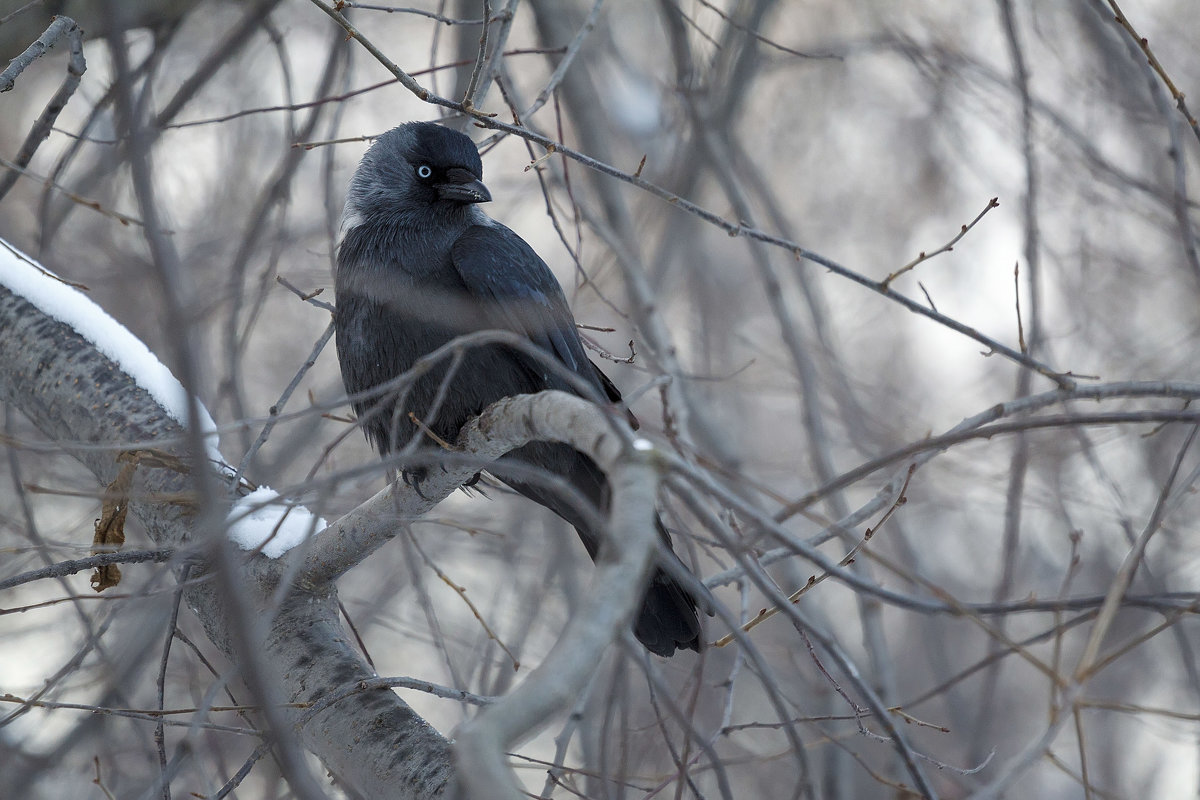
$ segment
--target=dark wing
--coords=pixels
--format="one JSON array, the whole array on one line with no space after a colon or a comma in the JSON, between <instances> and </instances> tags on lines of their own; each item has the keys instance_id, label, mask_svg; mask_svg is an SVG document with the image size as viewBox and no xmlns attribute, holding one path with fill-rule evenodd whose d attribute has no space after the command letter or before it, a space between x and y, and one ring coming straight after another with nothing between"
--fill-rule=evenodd
<instances>
[{"instance_id":1,"label":"dark wing","mask_svg":"<svg viewBox=\"0 0 1200 800\"><path fill-rule=\"evenodd\" d=\"M623 397L619 389L595 363L591 362L592 370L599 381L602 388L609 400L615 404L621 404L623 401ZM640 429L640 423L632 412L627 408L625 408L625 415L628 422L634 431Z\"/></svg>"},{"instance_id":2,"label":"dark wing","mask_svg":"<svg viewBox=\"0 0 1200 800\"><path fill-rule=\"evenodd\" d=\"M469 292L481 302L486 324L479 326L509 330L519 333L556 358L568 369L592 384L600 397L612 397L616 387L598 377L599 372L589 360L585 352L561 286L548 266L525 241L505 226L494 223L487 226L472 226L456 241L451 250L451 261ZM532 360L522 359L543 378L547 387L571 391L566 383Z\"/></svg>"}]
</instances>

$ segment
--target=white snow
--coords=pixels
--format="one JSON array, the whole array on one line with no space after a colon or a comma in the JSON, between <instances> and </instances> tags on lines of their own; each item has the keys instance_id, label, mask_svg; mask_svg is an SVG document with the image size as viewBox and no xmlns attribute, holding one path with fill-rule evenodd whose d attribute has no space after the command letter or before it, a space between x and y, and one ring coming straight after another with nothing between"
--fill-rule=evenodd
<instances>
[{"instance_id":1,"label":"white snow","mask_svg":"<svg viewBox=\"0 0 1200 800\"><path fill-rule=\"evenodd\" d=\"M187 425L187 394L177 379L142 342L80 291L63 282L0 237L0 283L51 317L71 327L121 368L181 425ZM305 540L311 533L325 529L327 523L304 508L292 504L267 487L260 488L236 501L228 517L230 538L244 550L261 549L266 556L276 558ZM201 404L198 409L209 457L218 464L223 464L217 445L217 426L208 412Z\"/></svg>"},{"instance_id":2,"label":"white snow","mask_svg":"<svg viewBox=\"0 0 1200 800\"><path fill-rule=\"evenodd\" d=\"M316 517L303 506L295 505L280 497L277 492L265 486L261 486L253 492L237 500L231 510L228 519L228 535L232 541L244 550L255 550L261 548L261 552L269 558L277 558L301 543L309 536L322 530L329 524L322 518Z\"/></svg>"},{"instance_id":3,"label":"white snow","mask_svg":"<svg viewBox=\"0 0 1200 800\"><path fill-rule=\"evenodd\" d=\"M164 364L150 351L146 345L79 290L63 282L5 240L0 238L0 282L48 315L72 328L96 347L100 352L113 361L141 387L180 424L186 426L188 413L186 392L181 384ZM209 458L218 463L222 462L218 446L216 423L201 403L198 409L201 427L204 434Z\"/></svg>"}]
</instances>

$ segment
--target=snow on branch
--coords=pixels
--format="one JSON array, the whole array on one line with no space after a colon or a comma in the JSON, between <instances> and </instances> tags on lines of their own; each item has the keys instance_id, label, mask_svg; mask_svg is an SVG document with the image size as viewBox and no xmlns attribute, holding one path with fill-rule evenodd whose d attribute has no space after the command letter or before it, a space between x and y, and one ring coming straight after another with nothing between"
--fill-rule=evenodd
<instances>
[{"instance_id":1,"label":"snow on branch","mask_svg":"<svg viewBox=\"0 0 1200 800\"><path fill-rule=\"evenodd\" d=\"M613 492L610 544L601 551L587 598L543 663L510 694L485 709L457 732L457 763L472 765L457 775L469 797L521 797L505 754L574 702L611 644L628 631L656 550L655 496L668 460L647 440L635 436L622 416L563 391L503 399L465 427L442 469L430 470L419 491L398 481L331 526L265 488L236 502L232 538L243 548L260 551L231 562L246 595L236 604L213 589L230 581L190 580L183 594L216 645L245 670L244 647L258 648L258 666L289 703L314 703L374 674L347 644L337 611L336 577L396 534L399 520L418 517L492 460L535 439L565 442L589 455L610 474ZM137 338L74 288L0 240L0 397L22 410L48 436L62 442L108 486L119 471L119 454L149 442L161 443L164 452L183 449L186 399L183 387ZM368 796L429 797L456 791L449 743L388 689L351 693L313 715L289 707L282 713L305 747L313 751L341 781ZM186 469L149 459L138 469L142 492L129 506L159 546L174 548L196 541L194 501L154 499L189 497L191 477ZM265 640L256 644L229 616L237 607L249 607L272 622ZM290 576L294 588L279 598L278 579ZM205 564L191 578L230 566ZM210 416L201 415L206 432L216 432ZM393 755L401 748L415 757L398 761ZM215 437L209 436L209 457L216 460Z\"/></svg>"}]
</instances>

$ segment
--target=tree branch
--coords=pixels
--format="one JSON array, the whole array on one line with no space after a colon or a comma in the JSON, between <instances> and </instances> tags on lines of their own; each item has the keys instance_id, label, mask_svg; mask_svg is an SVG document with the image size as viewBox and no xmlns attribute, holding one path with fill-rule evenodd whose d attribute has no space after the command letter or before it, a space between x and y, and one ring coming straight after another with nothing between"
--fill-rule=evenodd
<instances>
[{"instance_id":1,"label":"tree branch","mask_svg":"<svg viewBox=\"0 0 1200 800\"><path fill-rule=\"evenodd\" d=\"M457 758L469 797L522 797L504 754L574 700L602 659L604 650L628 629L655 553L655 495L665 460L647 440L633 437L620 418L575 395L552 391L500 400L464 428L459 438L460 457L430 474L420 492L396 482L310 540L300 561L252 555L238 562L249 602L272 619L259 655L261 665L289 704L317 703L348 685L370 680L374 673L349 646L340 622L334 579L397 533L399 520L420 517L486 463L533 440L562 441L588 454L613 477L612 539L601 551L584 614L575 615L546 660L520 687L460 730ZM60 442L107 486L117 477L117 457L134 442L152 442L179 462L164 469L165 458L139 467L129 506L161 548L182 548L193 534L199 511L191 475L179 467L187 451L185 431L166 409L83 336L0 283L0 397L21 409L44 434ZM449 744L385 686L374 691L354 692L314 713L289 706L277 710L339 779L368 797L440 797L454 790ZM183 595L213 642L236 664L242 640L231 631L231 606L214 581L189 581ZM298 579L277 607L272 603L279 584L299 565Z\"/></svg>"},{"instance_id":2,"label":"tree branch","mask_svg":"<svg viewBox=\"0 0 1200 800\"><path fill-rule=\"evenodd\" d=\"M558 392L544 392L537 395L513 398L494 405L464 431L468 442L480 437L499 444L514 427L497 423L523 418L539 428L544 419L562 439L591 456L609 476L614 493L607 541L597 558L596 570L580 608L587 612L574 614L546 659L514 690L458 729L455 748L463 785L471 799L520 800L525 797L506 761L506 753L546 725L556 714L570 709L600 664L607 646L628 630L652 564L655 550L654 507L663 464L649 441L639 438L623 448L595 407L578 398ZM504 443L519 447L523 440Z\"/></svg>"},{"instance_id":3,"label":"tree branch","mask_svg":"<svg viewBox=\"0 0 1200 800\"><path fill-rule=\"evenodd\" d=\"M101 485L109 485L118 474L117 455L132 442L155 441L164 452L185 457L184 430L175 419L90 341L0 284L0 398L15 405L44 433L91 470ZM313 716L298 732L301 742L319 757L338 778L367 797L424 798L443 796L453 778L449 743L389 689L350 695ZM275 622L260 652L272 679L289 702L313 702L350 681L371 679L375 675L352 648L340 622L335 588L311 586L291 591L275 611ZM198 510L191 500L191 477L163 467L138 468L129 508L159 547L179 548L188 542ZM196 581L185 590L184 597L214 643L234 663L240 662L230 631L226 599L216 591L212 581ZM266 608L283 563L257 556L244 560L242 579L249 595ZM283 716L295 725L302 712L285 707Z\"/></svg>"}]
</instances>

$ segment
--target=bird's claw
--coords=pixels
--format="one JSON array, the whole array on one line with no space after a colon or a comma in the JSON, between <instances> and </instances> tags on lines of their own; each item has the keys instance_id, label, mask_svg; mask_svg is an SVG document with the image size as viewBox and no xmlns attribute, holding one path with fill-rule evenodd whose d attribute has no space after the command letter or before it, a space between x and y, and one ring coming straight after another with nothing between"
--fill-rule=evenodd
<instances>
[{"instance_id":1,"label":"bird's claw","mask_svg":"<svg viewBox=\"0 0 1200 800\"><path fill-rule=\"evenodd\" d=\"M401 471L401 478L404 484L413 489L420 498L424 499L428 499L421 491L420 485L428 476L428 467L415 467L410 469L405 469Z\"/></svg>"},{"instance_id":2,"label":"bird's claw","mask_svg":"<svg viewBox=\"0 0 1200 800\"><path fill-rule=\"evenodd\" d=\"M423 499L429 499L421 492L421 484L427 479L429 468L424 466L401 470L401 479L405 485L411 488ZM461 485L465 488L470 488L475 486L480 481L482 472L477 472L470 478Z\"/></svg>"}]
</instances>

